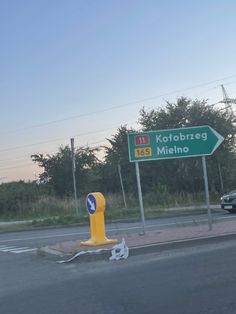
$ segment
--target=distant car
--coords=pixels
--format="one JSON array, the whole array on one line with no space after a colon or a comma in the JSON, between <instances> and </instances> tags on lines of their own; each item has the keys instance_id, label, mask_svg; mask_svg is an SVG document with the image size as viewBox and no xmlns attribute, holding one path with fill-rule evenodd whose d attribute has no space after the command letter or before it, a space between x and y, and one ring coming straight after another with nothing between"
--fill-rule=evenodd
<instances>
[{"instance_id":1,"label":"distant car","mask_svg":"<svg viewBox=\"0 0 236 314\"><path fill-rule=\"evenodd\" d=\"M230 212L231 213L235 212L236 214L236 190L235 190L231 192L222 196L221 199L221 208Z\"/></svg>"}]
</instances>

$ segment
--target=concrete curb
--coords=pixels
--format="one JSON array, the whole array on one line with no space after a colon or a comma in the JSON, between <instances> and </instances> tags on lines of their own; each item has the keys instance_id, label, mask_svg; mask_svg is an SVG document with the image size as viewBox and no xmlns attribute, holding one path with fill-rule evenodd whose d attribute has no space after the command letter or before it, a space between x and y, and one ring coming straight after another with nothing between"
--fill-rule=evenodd
<instances>
[{"instance_id":1,"label":"concrete curb","mask_svg":"<svg viewBox=\"0 0 236 314\"><path fill-rule=\"evenodd\" d=\"M135 256L142 255L146 254L159 253L170 250L186 248L200 245L204 245L212 243L212 244L222 242L228 240L236 240L236 233L231 233L229 234L224 234L213 236L201 237L176 240L168 241L160 243L154 243L141 246L137 246L129 247L129 256ZM102 251L97 253L96 252L88 254L81 255L77 258L72 261L81 263L88 262L105 261L109 261L109 257L111 256L111 249L102 249ZM77 253L73 254L63 253L59 251L53 250L48 247L38 249L38 256L45 256L53 260L58 261L65 260L69 259Z\"/></svg>"},{"instance_id":2,"label":"concrete curb","mask_svg":"<svg viewBox=\"0 0 236 314\"><path fill-rule=\"evenodd\" d=\"M133 256L144 254L156 253L174 249L186 248L195 246L200 245L204 245L212 243L212 244L226 241L227 240L235 240L236 238L236 233L234 234L226 234L209 237L205 237L193 238L178 240L172 241L141 246L131 248L130 251L131 251Z\"/></svg>"}]
</instances>

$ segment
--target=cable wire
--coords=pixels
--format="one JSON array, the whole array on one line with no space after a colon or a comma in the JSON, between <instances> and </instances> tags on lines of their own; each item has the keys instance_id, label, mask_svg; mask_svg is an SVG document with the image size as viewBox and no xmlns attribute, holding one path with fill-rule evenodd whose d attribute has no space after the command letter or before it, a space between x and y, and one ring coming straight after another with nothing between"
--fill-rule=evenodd
<instances>
[{"instance_id":1,"label":"cable wire","mask_svg":"<svg viewBox=\"0 0 236 314\"><path fill-rule=\"evenodd\" d=\"M178 89L174 91L168 92L154 96L145 98L131 102L126 103L118 105L111 106L106 108L81 114L75 115L60 119L50 121L39 124L37 124L23 128L18 129L10 131L11 132L2 132L2 134L8 134L31 129L36 128L38 128L54 124L59 123L66 121L94 115L106 112L125 107L139 103L143 102L157 99L163 97L179 93L205 86L220 82L228 79L235 78L236 74L233 75L221 78L207 82L187 87L182 89Z\"/></svg>"}]
</instances>

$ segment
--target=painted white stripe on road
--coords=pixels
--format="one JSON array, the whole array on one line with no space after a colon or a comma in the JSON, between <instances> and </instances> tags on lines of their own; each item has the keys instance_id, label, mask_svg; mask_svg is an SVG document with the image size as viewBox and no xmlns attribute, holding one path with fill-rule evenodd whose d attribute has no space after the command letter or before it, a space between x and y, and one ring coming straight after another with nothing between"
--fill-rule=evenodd
<instances>
[{"instance_id":1,"label":"painted white stripe on road","mask_svg":"<svg viewBox=\"0 0 236 314\"><path fill-rule=\"evenodd\" d=\"M12 246L6 247L8 246L0 246L0 250L3 249L12 248Z\"/></svg>"},{"instance_id":2,"label":"painted white stripe on road","mask_svg":"<svg viewBox=\"0 0 236 314\"><path fill-rule=\"evenodd\" d=\"M0 250L2 252L8 252L12 250L16 249L16 247L6 247L1 249Z\"/></svg>"},{"instance_id":3,"label":"painted white stripe on road","mask_svg":"<svg viewBox=\"0 0 236 314\"><path fill-rule=\"evenodd\" d=\"M24 250L25 249L29 249L29 247L16 247L13 249L9 250L9 252L12 252L17 251L23 249ZM0 251L1 251L1 250L0 249Z\"/></svg>"},{"instance_id":4,"label":"painted white stripe on road","mask_svg":"<svg viewBox=\"0 0 236 314\"><path fill-rule=\"evenodd\" d=\"M4 243L17 241L34 240L45 239L62 237L71 236L90 235L90 231L86 231L84 232L80 232L60 234L55 235L39 236L32 237L18 238L8 239L4 240L0 240L0 243ZM126 228L122 228L116 229L118 228L112 229L107 229L108 232L113 232L124 231L141 229L143 227L141 226L135 226L133 227ZM176 225L176 223L168 223L170 224L156 225L147 225L146 228L157 227L165 226L169 225Z\"/></svg>"},{"instance_id":5,"label":"painted white stripe on road","mask_svg":"<svg viewBox=\"0 0 236 314\"><path fill-rule=\"evenodd\" d=\"M12 251L10 252L13 253L19 253L32 252L37 250L37 248L33 248L33 249L28 248L26 249L20 249Z\"/></svg>"},{"instance_id":6,"label":"painted white stripe on road","mask_svg":"<svg viewBox=\"0 0 236 314\"><path fill-rule=\"evenodd\" d=\"M53 235L41 236L29 237L21 238L17 238L2 240L0 240L0 243L4 243L17 241L34 240L45 239L61 237L71 236L90 235L90 231L84 231L86 232L81 232L69 233ZM121 228L117 229L118 228L112 229L107 228L108 233L109 232L113 232L124 231L141 229L142 227L141 225L139 226ZM174 222L172 223L160 224L146 225L145 229L146 228L151 228L155 227L170 226L179 224L175 222ZM191 222L193 221L188 221Z\"/></svg>"},{"instance_id":7,"label":"painted white stripe on road","mask_svg":"<svg viewBox=\"0 0 236 314\"><path fill-rule=\"evenodd\" d=\"M0 243L5 243L17 241L33 240L46 239L62 237L71 236L75 236L90 235L90 231L83 231L85 232L80 232L68 233L52 235L40 236L31 237L17 238L10 239L0 240ZM156 227L156 228L160 227L177 226L180 224L193 223L194 221L198 223L199 222L206 222L209 220L205 219L198 219L200 220L194 219L196 220L193 219L189 220L179 220L175 222L160 224L152 224L148 225L148 223L145 227L146 229ZM119 228L115 228L111 229L107 228L108 233L109 232L116 232L133 230L137 230L142 228L141 224L140 226L127 227ZM236 218L236 215L229 215L231 216L223 217L213 217L213 221L229 220L232 218Z\"/></svg>"},{"instance_id":8,"label":"painted white stripe on road","mask_svg":"<svg viewBox=\"0 0 236 314\"><path fill-rule=\"evenodd\" d=\"M0 252L5 252L16 253L20 253L29 252L36 251L37 249L37 248L21 247L9 246L11 247L7 246L1 246L0 248Z\"/></svg>"},{"instance_id":9,"label":"painted white stripe on road","mask_svg":"<svg viewBox=\"0 0 236 314\"><path fill-rule=\"evenodd\" d=\"M2 240L0 240L0 243L4 243L8 242L19 241L32 240L43 239L54 238L67 236L82 235L90 234L90 232L82 232L80 233L75 233L61 234L55 235L41 236L29 237L21 238L17 238Z\"/></svg>"}]
</instances>

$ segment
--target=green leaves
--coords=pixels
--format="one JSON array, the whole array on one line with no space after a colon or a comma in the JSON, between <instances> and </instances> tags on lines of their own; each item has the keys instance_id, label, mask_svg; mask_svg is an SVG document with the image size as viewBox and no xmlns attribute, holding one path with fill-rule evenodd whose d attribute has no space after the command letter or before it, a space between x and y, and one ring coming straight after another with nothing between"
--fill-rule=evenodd
<instances>
[{"instance_id":1,"label":"green leaves","mask_svg":"<svg viewBox=\"0 0 236 314\"><path fill-rule=\"evenodd\" d=\"M39 167L43 167L43 172L40 176L40 182L48 185L56 194L60 196L71 195L73 192L72 167L71 152L69 146L60 147L57 153L52 155L35 154L31 156L32 160L37 163L38 163ZM76 177L78 191L81 193L85 193L88 189L89 181L91 181L91 173L98 164L98 160L95 154L96 150L88 147L81 147L75 151Z\"/></svg>"},{"instance_id":2,"label":"green leaves","mask_svg":"<svg viewBox=\"0 0 236 314\"><path fill-rule=\"evenodd\" d=\"M140 111L138 121L143 131L158 130L195 126L209 125L222 135L225 139L223 143L212 156L208 157L209 186L212 191L229 190L234 187L236 176L235 132L235 127L236 117L231 110L224 110L218 109L213 105L209 105L206 101L195 100L193 101L184 97L180 97L175 103L167 102L166 106L148 111L144 108ZM104 153L100 154L102 160L98 160L97 155L97 151L88 147L80 147L75 151L76 173L77 188L79 195L95 190L103 192L121 192L121 189L118 172L118 165L120 165L122 174L124 187L126 192L136 193L136 181L134 165L129 162L128 154L127 133L137 131L126 126L121 126L111 138L107 139L109 144L103 147ZM193 193L203 191L201 159L197 158L186 158L184 159L178 159L158 161L152 161L140 164L142 187L144 193L153 192L157 191L160 186L165 186L170 192L183 191ZM31 156L33 161L37 163L43 170L40 176L40 181L48 186L58 195L62 196L71 195L73 191L72 182L72 177L71 154L70 149L67 145L66 147L60 147L57 153L53 155L36 154Z\"/></svg>"}]
</instances>

